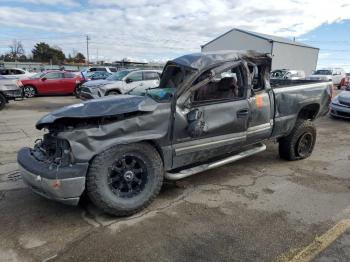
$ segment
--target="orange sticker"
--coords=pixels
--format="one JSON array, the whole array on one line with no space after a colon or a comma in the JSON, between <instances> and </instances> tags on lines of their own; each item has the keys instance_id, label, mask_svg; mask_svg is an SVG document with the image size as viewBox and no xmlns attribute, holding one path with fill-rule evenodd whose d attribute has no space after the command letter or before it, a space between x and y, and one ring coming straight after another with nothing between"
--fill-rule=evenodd
<instances>
[{"instance_id":1,"label":"orange sticker","mask_svg":"<svg viewBox=\"0 0 350 262\"><path fill-rule=\"evenodd\" d=\"M263 97L261 95L257 95L256 98L256 105L258 109L261 109L263 106Z\"/></svg>"}]
</instances>

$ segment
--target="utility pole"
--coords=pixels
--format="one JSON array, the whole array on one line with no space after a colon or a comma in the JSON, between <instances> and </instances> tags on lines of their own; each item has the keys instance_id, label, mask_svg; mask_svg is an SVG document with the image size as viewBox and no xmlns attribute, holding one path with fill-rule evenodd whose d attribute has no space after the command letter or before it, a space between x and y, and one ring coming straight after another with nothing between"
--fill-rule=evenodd
<instances>
[{"instance_id":1,"label":"utility pole","mask_svg":"<svg viewBox=\"0 0 350 262\"><path fill-rule=\"evenodd\" d=\"M86 45L87 53L87 57L86 62L87 60L87 65L89 65L89 40L91 40L91 39L87 34L86 36Z\"/></svg>"},{"instance_id":2,"label":"utility pole","mask_svg":"<svg viewBox=\"0 0 350 262\"><path fill-rule=\"evenodd\" d=\"M98 56L98 47L96 51L97 51L96 59L96 62L99 63Z\"/></svg>"}]
</instances>

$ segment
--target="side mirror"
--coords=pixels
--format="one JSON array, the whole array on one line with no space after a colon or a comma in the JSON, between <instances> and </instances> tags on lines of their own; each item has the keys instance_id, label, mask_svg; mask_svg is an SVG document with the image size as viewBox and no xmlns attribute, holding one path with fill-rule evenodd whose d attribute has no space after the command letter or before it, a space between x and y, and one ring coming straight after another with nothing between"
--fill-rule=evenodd
<instances>
[{"instance_id":1,"label":"side mirror","mask_svg":"<svg viewBox=\"0 0 350 262\"><path fill-rule=\"evenodd\" d=\"M202 112L197 109L195 109L191 111L187 114L187 119L190 123L191 122L195 121L201 118L202 114Z\"/></svg>"},{"instance_id":2,"label":"side mirror","mask_svg":"<svg viewBox=\"0 0 350 262\"><path fill-rule=\"evenodd\" d=\"M133 80L128 78L124 81L127 83L129 83L133 82Z\"/></svg>"},{"instance_id":3,"label":"side mirror","mask_svg":"<svg viewBox=\"0 0 350 262\"><path fill-rule=\"evenodd\" d=\"M45 77L41 78L42 81L46 81L47 79L48 78Z\"/></svg>"}]
</instances>

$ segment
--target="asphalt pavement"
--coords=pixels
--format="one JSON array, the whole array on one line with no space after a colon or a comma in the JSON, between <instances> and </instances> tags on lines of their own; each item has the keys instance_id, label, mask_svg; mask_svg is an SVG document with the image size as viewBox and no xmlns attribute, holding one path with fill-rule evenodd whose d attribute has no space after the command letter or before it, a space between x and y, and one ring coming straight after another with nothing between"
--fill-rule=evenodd
<instances>
[{"instance_id":1,"label":"asphalt pavement","mask_svg":"<svg viewBox=\"0 0 350 262\"><path fill-rule=\"evenodd\" d=\"M287 162L278 157L278 145L272 141L267 144L267 151L243 160L184 179L176 183L166 183L156 201L144 211L129 218L115 218L102 213L87 200L77 207L66 206L43 198L32 193L22 182L16 161L16 153L22 146L32 146L35 140L42 137L44 131L37 131L34 126L38 119L51 110L80 101L70 96L58 97L41 97L11 102L0 114L0 261L287 261L291 260L298 261L350 261L349 245L350 241L350 121L332 119L327 116L316 121L318 137L314 152L310 158L301 161Z\"/></svg>"}]
</instances>

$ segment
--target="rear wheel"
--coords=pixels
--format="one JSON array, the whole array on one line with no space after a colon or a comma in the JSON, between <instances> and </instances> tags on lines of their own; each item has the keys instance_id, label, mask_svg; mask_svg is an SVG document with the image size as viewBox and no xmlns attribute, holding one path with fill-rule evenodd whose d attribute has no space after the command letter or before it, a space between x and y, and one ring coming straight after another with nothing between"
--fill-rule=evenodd
<instances>
[{"instance_id":1,"label":"rear wheel","mask_svg":"<svg viewBox=\"0 0 350 262\"><path fill-rule=\"evenodd\" d=\"M312 154L316 140L316 129L313 124L310 120L297 120L297 121L293 130L289 135L285 137L280 139L279 144L279 151L280 157L289 160L295 160L304 159L308 157Z\"/></svg>"},{"instance_id":2,"label":"rear wheel","mask_svg":"<svg viewBox=\"0 0 350 262\"><path fill-rule=\"evenodd\" d=\"M87 194L94 204L107 213L119 216L126 216L131 215L143 209L151 203L158 194L162 185L163 179L163 168L162 161L157 151L150 145L146 143L138 143L140 144L119 145L103 152L97 155L92 162L87 177Z\"/></svg>"},{"instance_id":3,"label":"rear wheel","mask_svg":"<svg viewBox=\"0 0 350 262\"><path fill-rule=\"evenodd\" d=\"M35 88L35 87L27 85L23 87L23 93L25 97L29 98L34 97L37 93L36 89Z\"/></svg>"},{"instance_id":4,"label":"rear wheel","mask_svg":"<svg viewBox=\"0 0 350 262\"><path fill-rule=\"evenodd\" d=\"M7 101L3 94L0 93L0 110L2 110L5 106L7 102Z\"/></svg>"}]
</instances>

